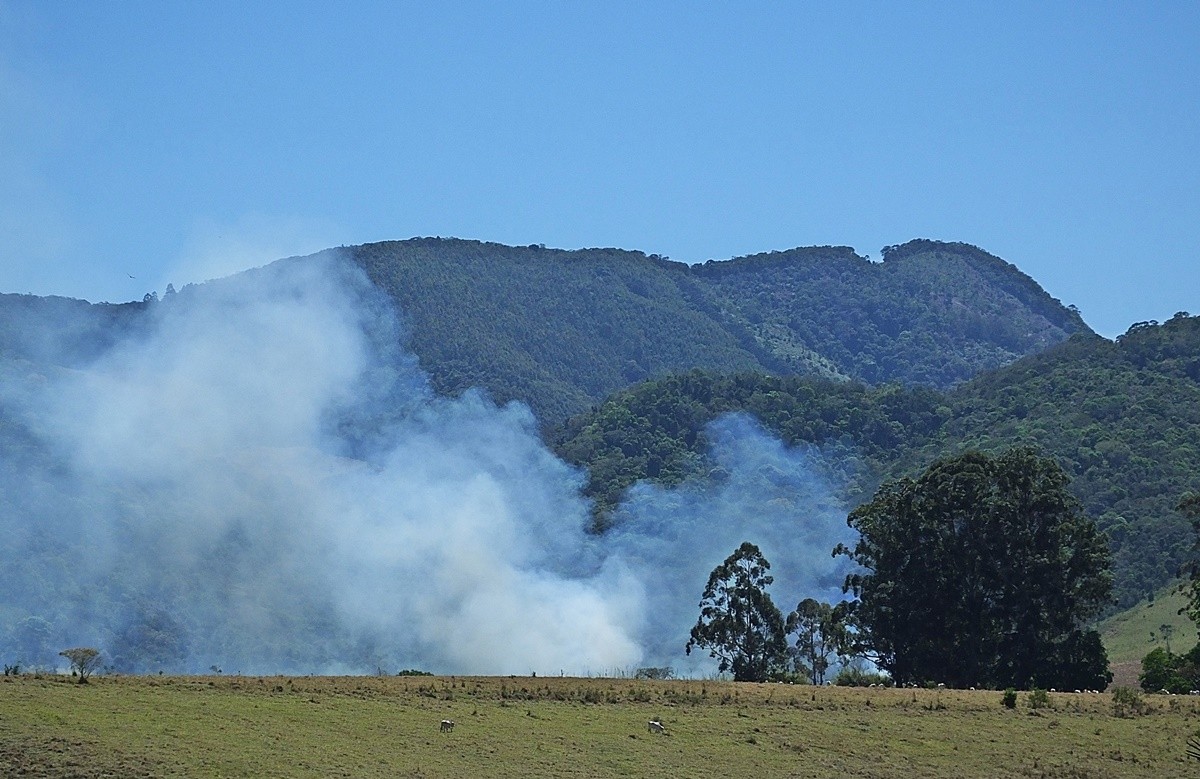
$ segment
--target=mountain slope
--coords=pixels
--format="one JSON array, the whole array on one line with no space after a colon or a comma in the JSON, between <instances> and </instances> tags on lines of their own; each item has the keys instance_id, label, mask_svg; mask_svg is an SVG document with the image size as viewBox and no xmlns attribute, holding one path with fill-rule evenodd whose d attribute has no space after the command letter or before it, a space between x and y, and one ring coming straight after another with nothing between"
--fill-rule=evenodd
<instances>
[{"instance_id":1,"label":"mountain slope","mask_svg":"<svg viewBox=\"0 0 1200 779\"><path fill-rule=\"evenodd\" d=\"M838 374L872 383L895 381L945 387L1058 342L1073 333L1088 330L1076 312L1055 301L1030 278L1002 260L967 244L915 240L901 246L886 247L882 263L872 263L844 247L815 247L709 263L695 268L735 314L732 318L752 331L761 345L793 373L809 373L805 359L793 359L795 345L816 348Z\"/></svg>"},{"instance_id":2,"label":"mountain slope","mask_svg":"<svg viewBox=\"0 0 1200 779\"><path fill-rule=\"evenodd\" d=\"M723 326L708 308L703 290L684 265L616 249L589 249L572 252L437 238L363 245L345 250L376 284L396 301L410 328L410 344L439 391L452 393L483 386L500 402L516 399L529 403L542 419L557 419L586 408L614 390L648 377L697 366L721 370L765 368L751 338L734 328Z\"/></svg>"},{"instance_id":3,"label":"mountain slope","mask_svg":"<svg viewBox=\"0 0 1200 779\"><path fill-rule=\"evenodd\" d=\"M851 504L870 495L881 479L915 473L935 459L971 448L997 450L1020 443L1035 444L1058 459L1073 479L1072 489L1112 541L1117 600L1124 606L1148 595L1176 576L1191 547L1191 525L1173 509L1185 493L1200 490L1200 318L1181 314L1161 325L1138 324L1114 343L1087 333L943 392L917 387L887 386L871 389L851 383L824 383L808 378L750 374L719 376L696 373L646 383L617 394L597 408L558 427L551 438L562 457L589 470L588 494L597 501L600 520L627 487L643 477L673 484L708 472L704 425L728 411L748 411L788 444L804 442L821 446L829 473L844 486L843 497Z\"/></svg>"},{"instance_id":4,"label":"mountain slope","mask_svg":"<svg viewBox=\"0 0 1200 779\"><path fill-rule=\"evenodd\" d=\"M1191 550L1191 524L1173 509L1187 491L1200 491L1200 318L1181 314L1160 325L1138 324L1114 342L1085 335L981 377L951 392L953 414L940 436L922 449L925 461L947 446L993 448L1006 441L1030 441L1055 454L1074 479L1073 488L1088 512L1112 538L1120 601L1126 605L1153 592L1175 576Z\"/></svg>"},{"instance_id":5,"label":"mountain slope","mask_svg":"<svg viewBox=\"0 0 1200 779\"><path fill-rule=\"evenodd\" d=\"M91 359L116 343L136 326L140 315L149 304L145 302L91 304L85 301L54 296L44 297L25 294L0 294L0 359L21 359L36 363L47 363L62 366L71 366Z\"/></svg>"},{"instance_id":6,"label":"mountain slope","mask_svg":"<svg viewBox=\"0 0 1200 779\"><path fill-rule=\"evenodd\" d=\"M1061 305L1013 266L970 245L917 241L889 249L884 263L872 263L844 247L815 247L689 266L650 255L613 249L557 250L448 239L426 238L351 247L343 250L398 302L411 327L411 345L440 391L453 393L474 385L485 387L499 400L520 399L530 404L542 420L557 421L640 379L697 368L721 371L750 370L945 387L1088 330L1076 312Z\"/></svg>"},{"instance_id":7,"label":"mountain slope","mask_svg":"<svg viewBox=\"0 0 1200 779\"><path fill-rule=\"evenodd\" d=\"M802 248L692 266L633 251L614 249L559 250L454 239L417 238L333 249L293 263L341 254L365 270L373 283L395 301L407 323L408 343L440 393L454 394L471 387L485 387L497 401L523 400L544 423L557 422L640 380L698 368L720 372L751 371L946 387L1087 330L1076 311L1064 307L1013 266L972 246L920 240L887 249L883 263L872 263L845 247ZM114 342L154 300L115 306L28 296L0 295L0 357L54 355L54 359L84 359ZM42 348L30 344L30 333L51 341Z\"/></svg>"}]
</instances>

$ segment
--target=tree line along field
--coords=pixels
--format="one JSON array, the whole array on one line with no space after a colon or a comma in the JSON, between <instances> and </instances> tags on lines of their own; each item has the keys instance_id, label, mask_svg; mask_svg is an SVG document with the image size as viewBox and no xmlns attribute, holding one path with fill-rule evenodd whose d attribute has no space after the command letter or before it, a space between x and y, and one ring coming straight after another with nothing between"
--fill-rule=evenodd
<instances>
[{"instance_id":1,"label":"tree line along field","mask_svg":"<svg viewBox=\"0 0 1200 779\"><path fill-rule=\"evenodd\" d=\"M481 677L94 677L86 686L72 683L71 677L22 675L0 681L0 769L4 776L37 777L585 777L730 777L1179 777L1196 775L1200 765L1187 758L1187 739L1200 730L1200 697L1148 695L1135 704L1120 704L1111 693L1051 693L1045 707L1032 708L1029 693L1019 693L1015 709L1004 708L1001 692L922 689L845 688L700 680L649 681L602 678ZM649 719L662 719L666 734L648 732ZM443 718L456 721L453 732L440 732Z\"/></svg>"}]
</instances>

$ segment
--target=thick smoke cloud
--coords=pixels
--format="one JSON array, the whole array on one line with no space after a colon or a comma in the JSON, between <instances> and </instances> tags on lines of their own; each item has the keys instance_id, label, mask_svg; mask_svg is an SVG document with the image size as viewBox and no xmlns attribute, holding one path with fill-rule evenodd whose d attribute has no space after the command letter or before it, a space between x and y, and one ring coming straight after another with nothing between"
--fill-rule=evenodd
<instances>
[{"instance_id":1,"label":"thick smoke cloud","mask_svg":"<svg viewBox=\"0 0 1200 779\"><path fill-rule=\"evenodd\" d=\"M845 558L832 558L833 546L850 538L845 512L823 477L820 451L809 447L787 448L746 415L734 414L718 419L707 430L716 466L707 480L670 490L643 482L633 488L619 511L616 526L605 540L610 554L619 554L647 585L646 606L658 628L646 636L647 663L672 666L690 675L705 673L711 666L705 654L683 658L680 653L698 616L698 603L710 572L744 541L755 543L772 566L773 584L768 592L785 615L807 596L835 603L843 598L840 588L848 569Z\"/></svg>"},{"instance_id":2,"label":"thick smoke cloud","mask_svg":"<svg viewBox=\"0 0 1200 779\"><path fill-rule=\"evenodd\" d=\"M321 259L294 260L181 291L148 308L147 320L93 361L69 367L36 368L13 362L0 378L5 440L25 443L6 449L0 462L1 515L0 654L30 664L52 664L57 650L70 645L97 645L118 670L267 673L367 672L413 666L446 673L604 673L645 664L685 666L682 650L708 572L743 540L754 540L775 565L777 597L785 611L803 596L837 597L840 574L828 552L845 532L844 515L815 476L810 452L788 451L742 418L725 419L713 432L719 469L711 483L670 491L640 485L620 512L614 532L598 538L587 534L588 506L578 493L582 477L543 448L530 412L517 404L499 407L475 392L456 399L435 398L411 355L403 353L395 315L357 269L330 253ZM692 658L686 668L704 673L705 661Z\"/></svg>"}]
</instances>

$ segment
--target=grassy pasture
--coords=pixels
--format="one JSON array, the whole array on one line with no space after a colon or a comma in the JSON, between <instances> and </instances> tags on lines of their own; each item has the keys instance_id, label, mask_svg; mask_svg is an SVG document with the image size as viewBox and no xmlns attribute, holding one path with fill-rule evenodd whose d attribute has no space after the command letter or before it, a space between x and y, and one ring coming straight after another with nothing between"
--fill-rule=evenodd
<instances>
[{"instance_id":1,"label":"grassy pasture","mask_svg":"<svg viewBox=\"0 0 1200 779\"><path fill-rule=\"evenodd\" d=\"M510 677L94 677L89 685L77 685L64 678L27 676L0 679L0 775L20 777L686 777L1179 777L1200 775L1200 764L1185 758L1185 739L1200 730L1200 698L1148 696L1144 714L1117 717L1110 694L1051 694L1051 708L1032 710L1023 692L1016 710L1003 709L1000 692L820 688L723 682ZM650 718L661 718L668 730L664 736L646 731ZM443 717L457 722L453 733L438 732Z\"/></svg>"},{"instance_id":2,"label":"grassy pasture","mask_svg":"<svg viewBox=\"0 0 1200 779\"><path fill-rule=\"evenodd\" d=\"M1177 654L1185 653L1197 644L1197 629L1188 617L1178 612L1186 605L1186 597L1179 591L1176 583L1159 592L1153 601L1144 601L1103 621L1098 626L1114 676L1113 684L1137 687L1142 658L1154 648L1167 646L1161 635L1160 625L1169 624L1175 629L1170 641L1171 650Z\"/></svg>"},{"instance_id":3,"label":"grassy pasture","mask_svg":"<svg viewBox=\"0 0 1200 779\"><path fill-rule=\"evenodd\" d=\"M1166 646L1161 634L1160 626L1166 624L1174 628L1174 633L1170 640L1171 650L1177 654L1185 653L1197 644L1197 629L1187 616L1178 612L1186 606L1187 599L1178 589L1176 583L1158 593L1154 601L1142 601L1129 609L1114 615L1100 624L1099 629L1111 662L1140 661L1149 652L1159 646Z\"/></svg>"}]
</instances>

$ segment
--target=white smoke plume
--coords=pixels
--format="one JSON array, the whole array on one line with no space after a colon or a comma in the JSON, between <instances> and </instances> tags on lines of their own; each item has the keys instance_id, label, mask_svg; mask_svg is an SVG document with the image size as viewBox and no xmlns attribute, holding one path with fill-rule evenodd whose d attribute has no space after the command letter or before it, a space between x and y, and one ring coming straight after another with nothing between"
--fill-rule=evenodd
<instances>
[{"instance_id":1,"label":"white smoke plume","mask_svg":"<svg viewBox=\"0 0 1200 779\"><path fill-rule=\"evenodd\" d=\"M96 359L42 372L9 369L0 379L0 424L24 434L29 444L0 455L1 567L0 652L30 664L52 663L55 651L70 645L97 645L117 670L266 673L366 672L414 667L445 673L601 673L649 662L677 666L707 573L743 540L757 542L774 564L785 612L802 596L836 597L840 572L828 552L845 532L844 520L802 452L787 450L739 418L714 430L723 477L717 486L676 490L636 487L613 532L599 538L587 535L588 507L578 492L582 476L544 449L531 414L519 404L498 407L476 392L453 400L433 396L413 357L402 352L395 316L359 270L331 254L290 261L178 292L149 307L141 323Z\"/></svg>"},{"instance_id":2,"label":"white smoke plume","mask_svg":"<svg viewBox=\"0 0 1200 779\"><path fill-rule=\"evenodd\" d=\"M684 659L681 652L698 617L700 598L710 572L745 541L756 544L770 564L774 581L768 591L785 616L808 596L833 603L842 600L841 586L849 567L845 558L832 558L832 548L852 537L845 521L846 511L823 476L822 457L816 448L805 446L790 448L767 433L747 414L731 414L718 419L707 428L716 467L707 479L670 490L646 482L633 487L619 511L614 528L607 533L606 546L610 554L619 554L647 585L647 609L657 627L644 644L647 663L674 667L689 675L705 674L713 665L702 651Z\"/></svg>"}]
</instances>

